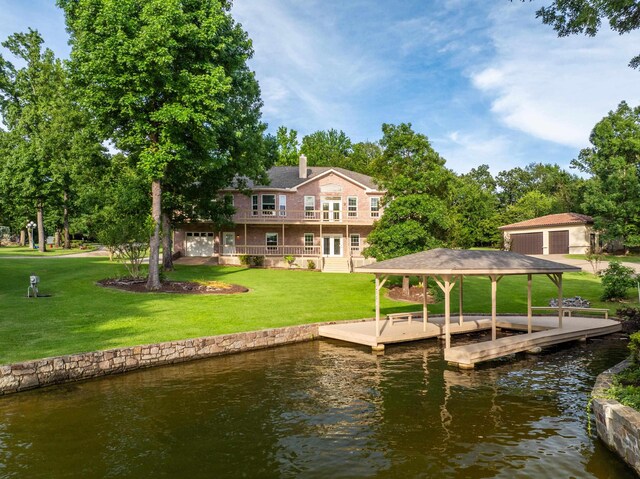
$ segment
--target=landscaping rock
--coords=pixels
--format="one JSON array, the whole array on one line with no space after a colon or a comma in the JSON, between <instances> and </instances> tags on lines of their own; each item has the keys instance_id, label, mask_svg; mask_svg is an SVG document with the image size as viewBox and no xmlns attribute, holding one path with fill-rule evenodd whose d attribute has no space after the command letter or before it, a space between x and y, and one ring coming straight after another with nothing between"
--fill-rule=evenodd
<instances>
[{"instance_id":1,"label":"landscaping rock","mask_svg":"<svg viewBox=\"0 0 640 479\"><path fill-rule=\"evenodd\" d=\"M587 300L579 296L576 296L571 298L563 298L563 307L590 308L590 302ZM549 307L558 307L558 302L557 298L554 298L549 301Z\"/></svg>"}]
</instances>

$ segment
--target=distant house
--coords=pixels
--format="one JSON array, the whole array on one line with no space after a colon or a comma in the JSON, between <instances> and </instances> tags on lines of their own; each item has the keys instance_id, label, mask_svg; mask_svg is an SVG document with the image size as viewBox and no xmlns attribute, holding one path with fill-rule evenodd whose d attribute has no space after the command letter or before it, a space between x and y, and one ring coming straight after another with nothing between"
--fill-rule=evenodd
<instances>
[{"instance_id":1,"label":"distant house","mask_svg":"<svg viewBox=\"0 0 640 479\"><path fill-rule=\"evenodd\" d=\"M263 256L266 266L286 266L284 256L293 256L298 267L307 268L310 260L322 271L349 271L368 262L361 254L374 223L382 215L381 200L384 192L377 189L371 177L341 168L325 167L307 167L306 157L302 156L298 167L274 167L269 170L270 185L249 184L251 194L247 195L233 188L226 191L232 195L236 212L232 219L236 226L219 231L212 223L189 223L176 230L174 238L174 250L186 256L204 256L217 258L220 264L240 264L240 255Z\"/></svg>"},{"instance_id":2,"label":"distant house","mask_svg":"<svg viewBox=\"0 0 640 479\"><path fill-rule=\"evenodd\" d=\"M500 227L504 235L505 243L510 245L510 251L525 254L584 254L590 246L595 246L597 239L597 234L593 229L593 220L590 216L574 213L563 213L544 216Z\"/></svg>"}]
</instances>

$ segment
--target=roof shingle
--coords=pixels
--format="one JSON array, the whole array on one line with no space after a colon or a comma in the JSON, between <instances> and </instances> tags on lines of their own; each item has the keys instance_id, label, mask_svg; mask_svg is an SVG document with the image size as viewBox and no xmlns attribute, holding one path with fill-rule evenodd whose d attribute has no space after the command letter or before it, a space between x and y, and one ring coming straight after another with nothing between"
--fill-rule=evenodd
<instances>
[{"instance_id":1,"label":"roof shingle","mask_svg":"<svg viewBox=\"0 0 640 479\"><path fill-rule=\"evenodd\" d=\"M498 229L504 230L507 229L514 229L538 227L578 224L589 224L593 223L593 218L587 215L575 213L562 213L558 214L553 214L502 226Z\"/></svg>"},{"instance_id":2,"label":"roof shingle","mask_svg":"<svg viewBox=\"0 0 640 479\"><path fill-rule=\"evenodd\" d=\"M299 178L299 170L297 166L274 166L267 172L270 179L270 185L263 185L255 184L249 180L248 187L252 189L264 188L287 189L294 188L299 185L323 174L330 170L333 170L373 190L379 190L370 176L337 167L309 167L307 170L308 174L307 178Z\"/></svg>"}]
</instances>

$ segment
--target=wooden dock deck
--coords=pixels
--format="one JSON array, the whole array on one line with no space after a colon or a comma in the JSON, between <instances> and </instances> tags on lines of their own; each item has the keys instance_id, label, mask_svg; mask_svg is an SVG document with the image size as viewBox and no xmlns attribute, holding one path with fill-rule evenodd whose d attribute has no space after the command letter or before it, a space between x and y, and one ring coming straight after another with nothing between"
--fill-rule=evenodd
<instances>
[{"instance_id":1,"label":"wooden dock deck","mask_svg":"<svg viewBox=\"0 0 640 479\"><path fill-rule=\"evenodd\" d=\"M476 363L524 351L532 350L556 344L609 334L620 331L622 327L618 321L589 317L578 317L564 318L563 327L558 328L558 316L535 316L532 321L532 333L499 338L494 341L483 341L445 349L444 359L463 368L473 368ZM369 321L321 326L318 331L321 337L336 339L381 349L387 344L419 340L445 336L444 317L430 317L425 329L421 318L391 324L390 320L381 320L380 336L376 338L375 321ZM450 323L450 331L452 335L467 333L491 329L491 318L487 316L464 317L461 325L457 320ZM497 328L506 330L527 331L527 316L499 316L497 320Z\"/></svg>"}]
</instances>

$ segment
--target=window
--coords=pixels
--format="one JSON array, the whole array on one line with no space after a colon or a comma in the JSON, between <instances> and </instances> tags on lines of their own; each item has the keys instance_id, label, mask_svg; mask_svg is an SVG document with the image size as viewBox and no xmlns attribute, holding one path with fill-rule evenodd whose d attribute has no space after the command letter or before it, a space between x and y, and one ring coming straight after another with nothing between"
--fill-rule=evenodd
<instances>
[{"instance_id":1,"label":"window","mask_svg":"<svg viewBox=\"0 0 640 479\"><path fill-rule=\"evenodd\" d=\"M358 234L351 234L350 237L350 245L352 253L355 252L359 253L360 251L360 235Z\"/></svg>"},{"instance_id":2,"label":"window","mask_svg":"<svg viewBox=\"0 0 640 479\"><path fill-rule=\"evenodd\" d=\"M279 195L279 215L282 216L286 216L286 202L287 198L286 195Z\"/></svg>"},{"instance_id":3,"label":"window","mask_svg":"<svg viewBox=\"0 0 640 479\"><path fill-rule=\"evenodd\" d=\"M305 196L304 198L304 202L305 218L313 218L314 216L315 204L315 196Z\"/></svg>"},{"instance_id":4,"label":"window","mask_svg":"<svg viewBox=\"0 0 640 479\"><path fill-rule=\"evenodd\" d=\"M258 215L259 207L258 199L258 195L253 195L251 196L252 204L252 216L256 216Z\"/></svg>"},{"instance_id":5,"label":"window","mask_svg":"<svg viewBox=\"0 0 640 479\"><path fill-rule=\"evenodd\" d=\"M276 205L276 196L272 194L262 194L262 215L275 215Z\"/></svg>"},{"instance_id":6,"label":"window","mask_svg":"<svg viewBox=\"0 0 640 479\"><path fill-rule=\"evenodd\" d=\"M278 241L278 233L266 233L266 247L268 253L274 253L277 251Z\"/></svg>"},{"instance_id":7,"label":"window","mask_svg":"<svg viewBox=\"0 0 640 479\"><path fill-rule=\"evenodd\" d=\"M304 241L305 253L311 253L313 249L314 245L314 234L312 233L305 233L304 236Z\"/></svg>"},{"instance_id":8,"label":"window","mask_svg":"<svg viewBox=\"0 0 640 479\"><path fill-rule=\"evenodd\" d=\"M351 218L356 218L358 215L358 198L354 196L350 196L349 198L348 196L348 217Z\"/></svg>"},{"instance_id":9,"label":"window","mask_svg":"<svg viewBox=\"0 0 640 479\"><path fill-rule=\"evenodd\" d=\"M371 198L370 199L370 217L375 218L379 217L379 197L373 197Z\"/></svg>"}]
</instances>

